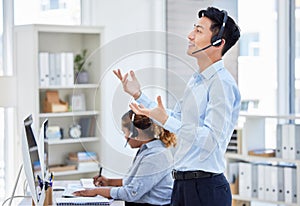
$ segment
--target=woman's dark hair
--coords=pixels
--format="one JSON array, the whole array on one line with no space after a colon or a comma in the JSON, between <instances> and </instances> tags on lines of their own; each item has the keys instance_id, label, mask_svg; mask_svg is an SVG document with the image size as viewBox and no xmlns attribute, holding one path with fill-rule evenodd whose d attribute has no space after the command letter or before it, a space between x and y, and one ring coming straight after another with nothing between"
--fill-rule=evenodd
<instances>
[{"instance_id":1,"label":"woman's dark hair","mask_svg":"<svg viewBox=\"0 0 300 206\"><path fill-rule=\"evenodd\" d=\"M136 114L131 110L127 111L122 117L122 126L128 129L129 130L136 130L136 128L141 129L145 135L146 134L149 137L155 138L159 138L164 144L167 147L171 146L172 144L174 148L176 145L176 138L175 134L168 131L156 124L151 119L144 115L140 115ZM134 122L131 122L132 116L134 113L135 115L133 121ZM133 123L133 128L132 126Z\"/></svg>"},{"instance_id":2,"label":"woman's dark hair","mask_svg":"<svg viewBox=\"0 0 300 206\"><path fill-rule=\"evenodd\" d=\"M237 42L240 37L240 29L239 27L232 18L228 16L228 18L225 25L224 31L222 36L225 40L225 44L222 51L222 56ZM212 31L213 36L218 35L219 31L222 26L224 17L224 12L223 12L216 8L212 7L208 7L206 10L202 10L198 12L199 19L203 16L209 18L212 22L210 30Z\"/></svg>"}]
</instances>

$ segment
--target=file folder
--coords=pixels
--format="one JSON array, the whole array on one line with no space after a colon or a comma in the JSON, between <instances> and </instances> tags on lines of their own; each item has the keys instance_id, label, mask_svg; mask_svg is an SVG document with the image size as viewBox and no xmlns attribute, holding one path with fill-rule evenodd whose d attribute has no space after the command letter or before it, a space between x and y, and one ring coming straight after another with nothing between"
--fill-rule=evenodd
<instances>
[{"instance_id":1,"label":"file folder","mask_svg":"<svg viewBox=\"0 0 300 206\"><path fill-rule=\"evenodd\" d=\"M240 162L239 165L239 192L240 196L245 197L251 197L252 195L252 179L251 168L251 164L249 163Z\"/></svg>"},{"instance_id":2,"label":"file folder","mask_svg":"<svg viewBox=\"0 0 300 206\"><path fill-rule=\"evenodd\" d=\"M296 168L294 167L284 167L284 178L285 202L290 203L296 203L297 198L296 196L297 190L296 186L297 182L296 177Z\"/></svg>"},{"instance_id":3,"label":"file folder","mask_svg":"<svg viewBox=\"0 0 300 206\"><path fill-rule=\"evenodd\" d=\"M257 198L258 196L258 165L256 164L252 164L251 166L252 170L251 168L252 178L252 197L253 197Z\"/></svg>"},{"instance_id":4,"label":"file folder","mask_svg":"<svg viewBox=\"0 0 300 206\"><path fill-rule=\"evenodd\" d=\"M275 154L277 158L282 158L282 125L280 124L277 125L276 134L276 152Z\"/></svg>"}]
</instances>

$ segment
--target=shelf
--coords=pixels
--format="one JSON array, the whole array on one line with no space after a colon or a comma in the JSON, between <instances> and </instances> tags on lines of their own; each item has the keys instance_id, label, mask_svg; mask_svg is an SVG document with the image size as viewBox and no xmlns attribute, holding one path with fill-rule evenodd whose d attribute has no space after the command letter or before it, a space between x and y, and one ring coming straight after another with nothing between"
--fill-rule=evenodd
<instances>
[{"instance_id":1,"label":"shelf","mask_svg":"<svg viewBox=\"0 0 300 206\"><path fill-rule=\"evenodd\" d=\"M278 204L288 206L296 206L299 204L295 203L289 203L278 201L274 201L262 200L257 198L243 197L239 196L241 195L236 195L232 194L232 199L236 200L251 201L256 201L268 203L274 204Z\"/></svg>"},{"instance_id":2,"label":"shelf","mask_svg":"<svg viewBox=\"0 0 300 206\"><path fill-rule=\"evenodd\" d=\"M90 142L94 142L99 141L99 138L97 137L80 137L82 138L74 139L70 138L58 140L50 140L50 142L47 138L45 141L48 145L55 145L64 144L79 143Z\"/></svg>"},{"instance_id":3,"label":"shelf","mask_svg":"<svg viewBox=\"0 0 300 206\"><path fill-rule=\"evenodd\" d=\"M73 84L75 85L66 86L52 85L54 86L41 87L38 89L42 90L55 89L96 89L100 86L97 84Z\"/></svg>"},{"instance_id":4,"label":"shelf","mask_svg":"<svg viewBox=\"0 0 300 206\"><path fill-rule=\"evenodd\" d=\"M227 158L241 160L252 162L254 161L267 162L287 162L296 164L300 164L300 160L282 159L283 158L269 157L265 157L253 156L237 154L226 153L225 156Z\"/></svg>"},{"instance_id":5,"label":"shelf","mask_svg":"<svg viewBox=\"0 0 300 206\"><path fill-rule=\"evenodd\" d=\"M86 116L97 115L100 113L97 111L79 111L77 112L69 112L53 113L40 113L39 116L41 118L60 117L64 117L79 116Z\"/></svg>"},{"instance_id":6,"label":"shelf","mask_svg":"<svg viewBox=\"0 0 300 206\"><path fill-rule=\"evenodd\" d=\"M56 175L56 177L61 176L73 175L80 174L88 173L99 172L98 168L97 170L88 170L88 169L84 171L73 170L58 172L53 172L55 178Z\"/></svg>"},{"instance_id":7,"label":"shelf","mask_svg":"<svg viewBox=\"0 0 300 206\"><path fill-rule=\"evenodd\" d=\"M293 115L278 115L266 114L251 112L252 113L248 112L240 112L239 115L240 117L255 118L268 118L285 119L300 119L300 115L299 114Z\"/></svg>"}]
</instances>

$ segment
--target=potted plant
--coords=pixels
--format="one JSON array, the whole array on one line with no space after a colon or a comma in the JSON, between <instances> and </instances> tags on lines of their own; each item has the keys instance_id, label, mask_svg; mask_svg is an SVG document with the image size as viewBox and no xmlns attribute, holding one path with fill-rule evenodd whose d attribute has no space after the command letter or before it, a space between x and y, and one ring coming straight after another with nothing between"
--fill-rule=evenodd
<instances>
[{"instance_id":1,"label":"potted plant","mask_svg":"<svg viewBox=\"0 0 300 206\"><path fill-rule=\"evenodd\" d=\"M76 55L74 59L74 67L75 79L75 83L81 84L88 83L89 79L88 72L86 69L91 65L91 62L86 63L87 53L87 49L83 49L81 53Z\"/></svg>"}]
</instances>

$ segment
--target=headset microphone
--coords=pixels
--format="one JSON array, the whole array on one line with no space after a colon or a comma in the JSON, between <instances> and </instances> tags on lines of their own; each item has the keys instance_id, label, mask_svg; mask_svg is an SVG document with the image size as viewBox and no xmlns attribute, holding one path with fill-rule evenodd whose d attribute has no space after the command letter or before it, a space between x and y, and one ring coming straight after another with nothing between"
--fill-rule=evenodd
<instances>
[{"instance_id":1,"label":"headset microphone","mask_svg":"<svg viewBox=\"0 0 300 206\"><path fill-rule=\"evenodd\" d=\"M214 45L211 44L199 50L197 50L191 53L193 54L198 53L198 52L203 51L211 47L212 46Z\"/></svg>"}]
</instances>

